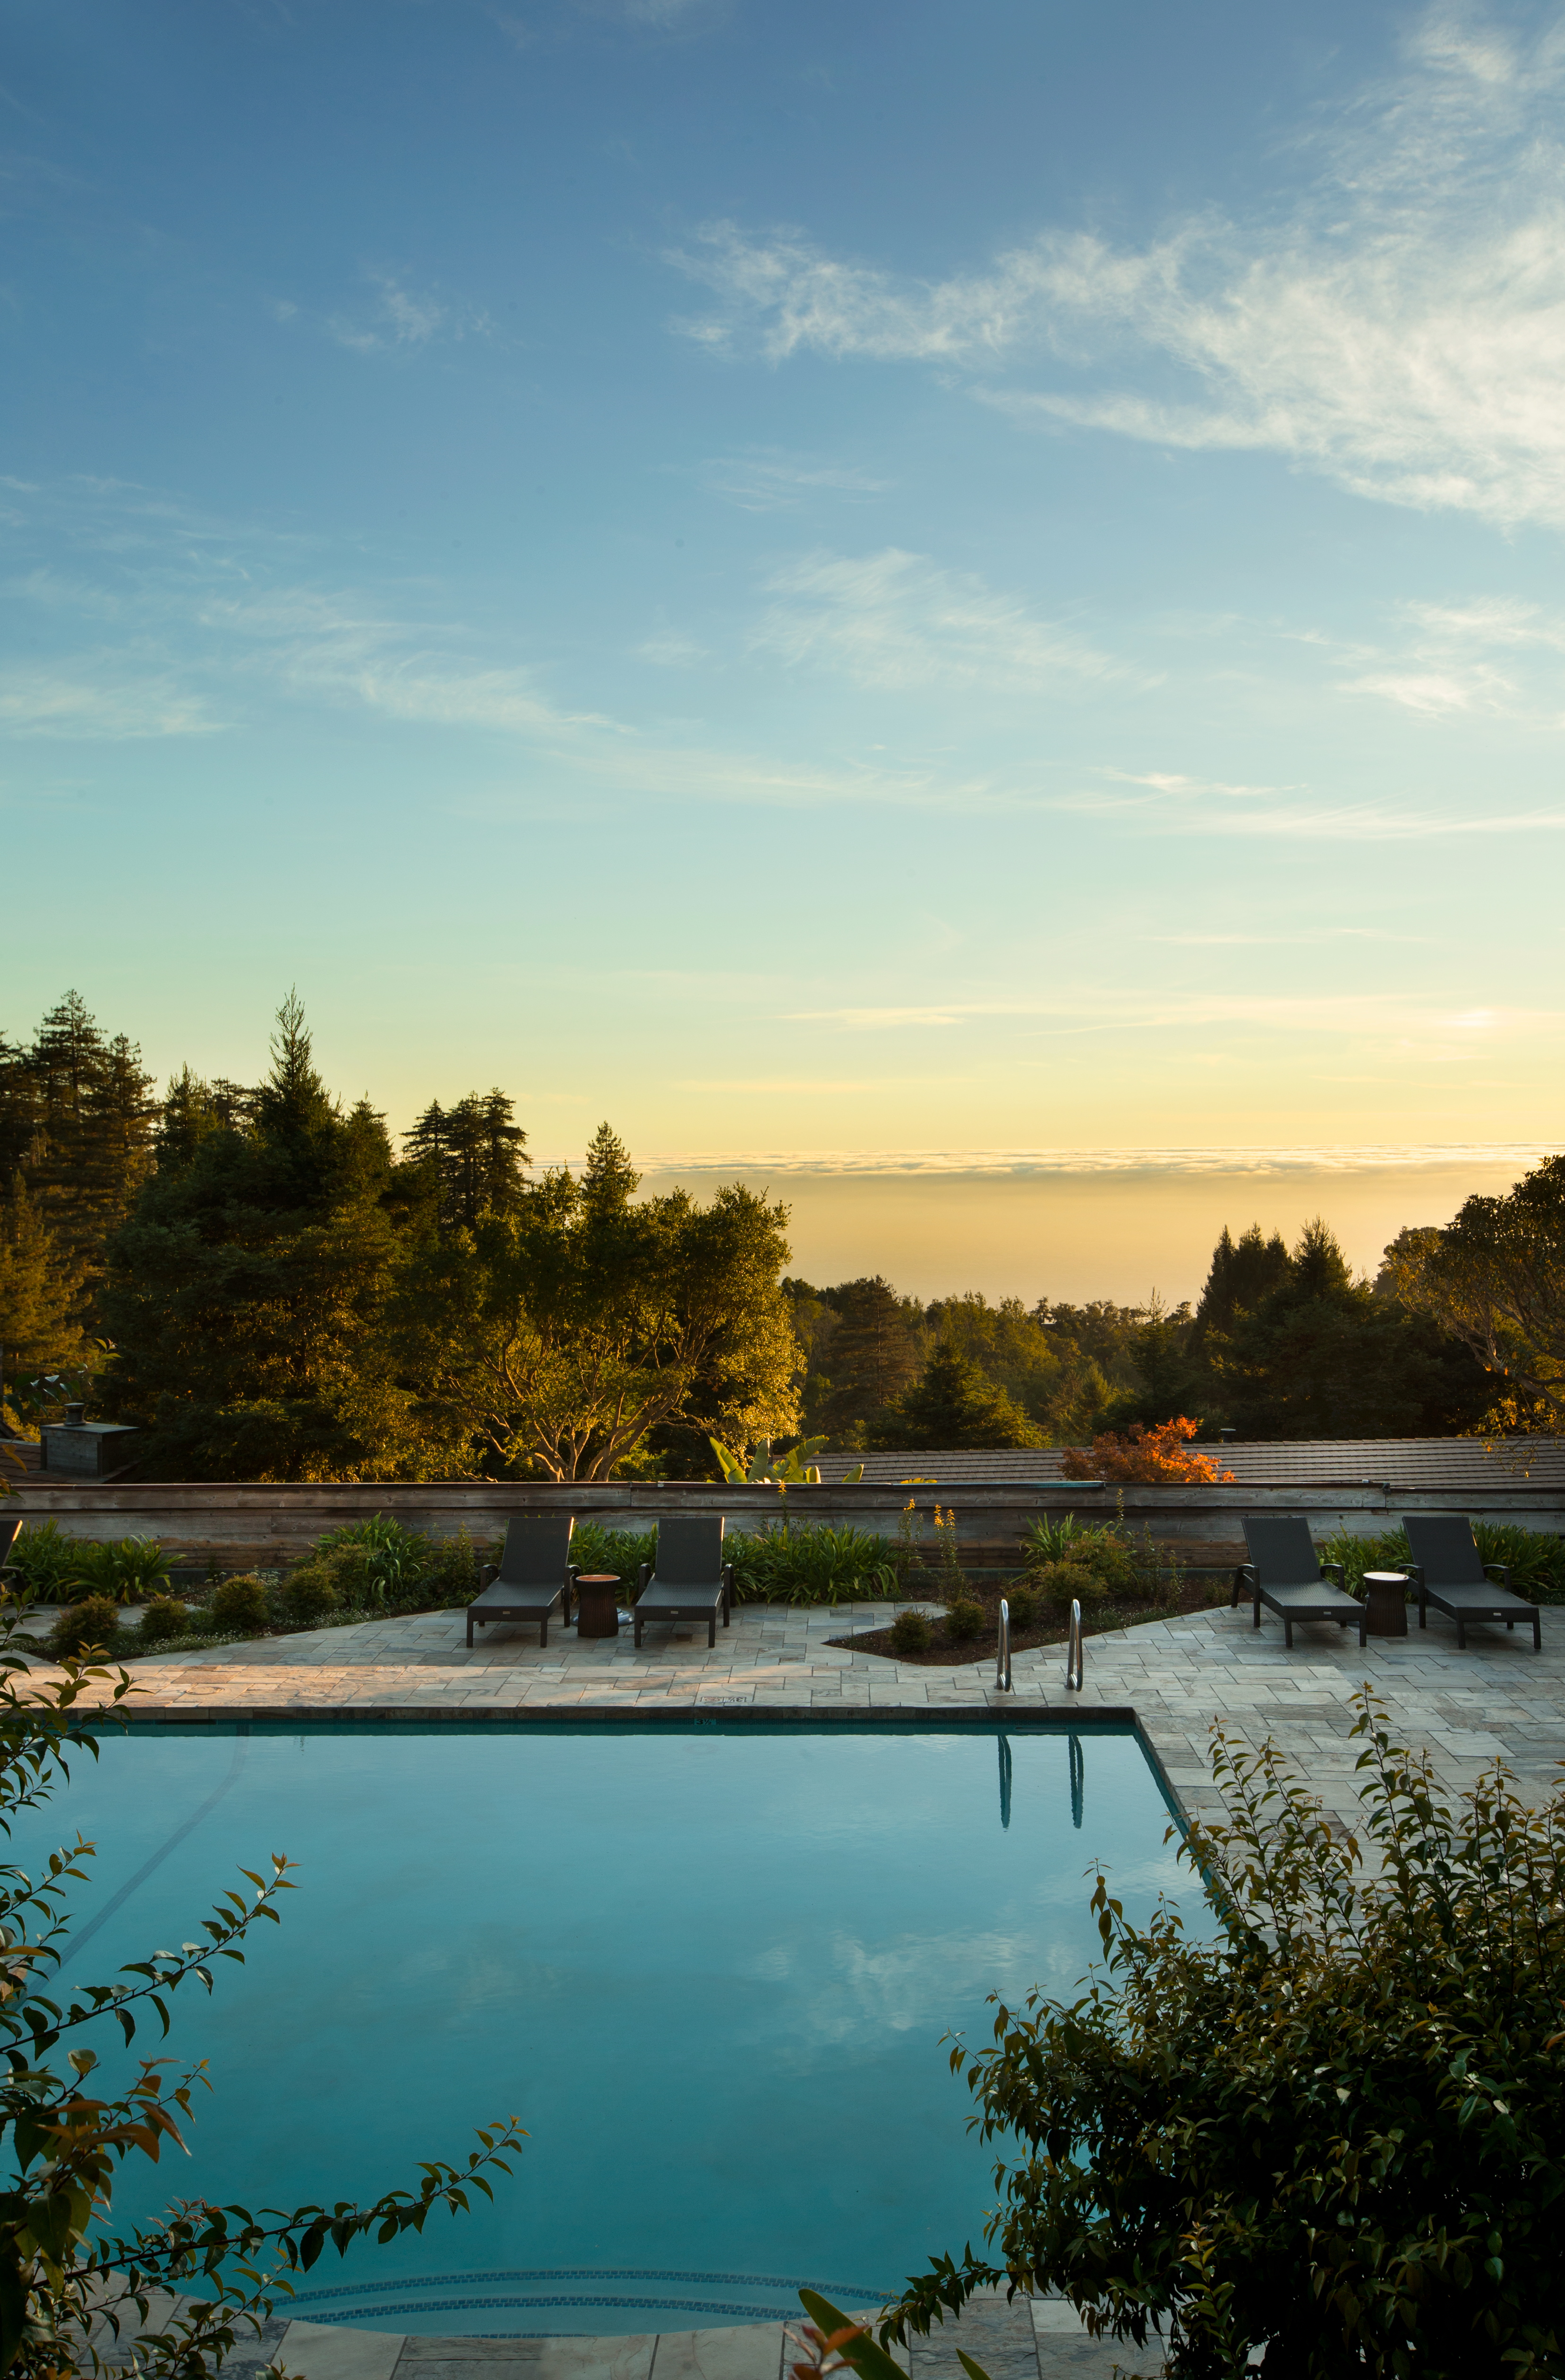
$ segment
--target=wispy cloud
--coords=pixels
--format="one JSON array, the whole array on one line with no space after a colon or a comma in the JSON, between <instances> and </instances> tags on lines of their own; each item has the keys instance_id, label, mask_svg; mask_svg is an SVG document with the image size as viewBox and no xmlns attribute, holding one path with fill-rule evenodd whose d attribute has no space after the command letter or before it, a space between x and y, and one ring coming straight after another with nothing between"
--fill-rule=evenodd
<instances>
[{"instance_id":1,"label":"wispy cloud","mask_svg":"<svg viewBox=\"0 0 1565 2380\"><path fill-rule=\"evenodd\" d=\"M1134 773L1106 768L1098 772L1101 781L1054 795L1050 807L1082 815L1135 820L1142 832L1177 836L1219 834L1227 839L1300 839L1304 841L1378 844L1565 831L1565 807L1459 815L1412 805L1324 800L1306 787L1279 788L1226 784L1171 772Z\"/></svg>"},{"instance_id":2,"label":"wispy cloud","mask_svg":"<svg viewBox=\"0 0 1565 2380\"><path fill-rule=\"evenodd\" d=\"M420 351L434 344L492 337L495 326L491 315L467 301L410 285L403 275L373 269L363 275L367 296L326 313L318 313L287 298L273 301L271 311L280 325L297 322L318 329L339 345L363 354L406 354Z\"/></svg>"},{"instance_id":3,"label":"wispy cloud","mask_svg":"<svg viewBox=\"0 0 1565 2380\"><path fill-rule=\"evenodd\" d=\"M1358 1041L1379 1038L1413 1055L1559 1029L1559 1012L1510 1007L1456 1010L1393 990L1368 991L1348 987L1295 992L1239 989L1106 989L1097 984L1083 993L1005 999L981 995L925 1003L848 1006L784 1012L783 1023L828 1025L849 1032L949 1029L991 1024L998 1019L1028 1020L1029 1029L1043 1036L1192 1031L1219 1027L1261 1028L1268 1033L1349 1034Z\"/></svg>"},{"instance_id":4,"label":"wispy cloud","mask_svg":"<svg viewBox=\"0 0 1565 2380\"><path fill-rule=\"evenodd\" d=\"M1464 601L1411 602L1399 607L1384 646L1357 648L1343 654L1341 691L1377 697L1417 716L1437 721L1503 719L1552 733L1565 725L1565 622L1535 604L1507 598L1482 597Z\"/></svg>"},{"instance_id":5,"label":"wispy cloud","mask_svg":"<svg viewBox=\"0 0 1565 2380\"><path fill-rule=\"evenodd\" d=\"M864 686L907 688L928 686L1041 689L1066 680L1128 678L1131 671L1068 627L1036 617L1016 599L995 594L977 575L944 571L927 557L890 548L859 558L818 552L781 569L768 582L776 598L751 637L751 650L773 654L795 665L807 662L835 666Z\"/></svg>"},{"instance_id":6,"label":"wispy cloud","mask_svg":"<svg viewBox=\"0 0 1565 2380\"><path fill-rule=\"evenodd\" d=\"M698 477L707 490L746 511L762 514L797 509L807 500L826 496L862 498L885 493L892 483L855 467L825 463L772 450L754 450L710 459L700 467Z\"/></svg>"},{"instance_id":7,"label":"wispy cloud","mask_svg":"<svg viewBox=\"0 0 1565 2380\"><path fill-rule=\"evenodd\" d=\"M661 667L673 668L689 668L698 666L710 658L709 650L693 638L679 631L670 629L659 632L640 644L636 650L640 657Z\"/></svg>"},{"instance_id":8,"label":"wispy cloud","mask_svg":"<svg viewBox=\"0 0 1565 2380\"><path fill-rule=\"evenodd\" d=\"M115 654L103 675L91 674L91 658L79 659L69 673L46 666L12 668L0 674L0 732L30 736L97 741L131 741L220 733L224 722L212 715L201 698L159 674L125 676L124 656Z\"/></svg>"},{"instance_id":9,"label":"wispy cloud","mask_svg":"<svg viewBox=\"0 0 1565 2380\"><path fill-rule=\"evenodd\" d=\"M727 223L710 226L672 260L719 295L719 310L678 326L715 348L752 343L775 361L803 351L929 364L977 376L974 392L1025 422L1087 427L1175 447L1268 449L1324 471L1356 492L1406 505L1463 509L1502 523L1565 519L1565 19L1529 38L1491 26L1474 30L1440 8L1413 33L1397 79L1359 97L1302 152L1310 178L1244 223L1214 212L1175 223L1137 249L1082 230L1051 227L972 273L920 282L827 254L795 230L755 236ZM1048 358L1048 384L1017 385L1007 374Z\"/></svg>"}]
</instances>

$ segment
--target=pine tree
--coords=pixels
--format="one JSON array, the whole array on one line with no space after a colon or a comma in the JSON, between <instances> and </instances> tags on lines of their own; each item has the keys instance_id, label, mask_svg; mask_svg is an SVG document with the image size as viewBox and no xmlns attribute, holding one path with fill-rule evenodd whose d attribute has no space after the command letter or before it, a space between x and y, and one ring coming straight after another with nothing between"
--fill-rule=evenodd
<instances>
[{"instance_id":1,"label":"pine tree","mask_svg":"<svg viewBox=\"0 0 1565 2380\"><path fill-rule=\"evenodd\" d=\"M1252 1310L1289 1279L1290 1259L1285 1242L1278 1232L1267 1239L1258 1223L1253 1223L1235 1243L1226 1224L1214 1249L1207 1278L1195 1311L1193 1339L1197 1345L1212 1331L1230 1330L1239 1309Z\"/></svg>"},{"instance_id":2,"label":"pine tree","mask_svg":"<svg viewBox=\"0 0 1565 2380\"><path fill-rule=\"evenodd\" d=\"M871 1446L889 1451L1025 1448L1043 1444L1042 1433L1019 1406L948 1338L934 1348L916 1384L908 1389L870 1430Z\"/></svg>"},{"instance_id":3,"label":"pine tree","mask_svg":"<svg viewBox=\"0 0 1565 2380\"><path fill-rule=\"evenodd\" d=\"M152 1137L157 1111L138 1049L122 1035L106 1040L78 993L71 991L45 1016L30 1047L0 1047L0 1178L10 1179L19 1169L29 1195L78 1285L78 1317L84 1321L102 1272L104 1243L123 1220L153 1162Z\"/></svg>"},{"instance_id":4,"label":"pine tree","mask_svg":"<svg viewBox=\"0 0 1565 2380\"><path fill-rule=\"evenodd\" d=\"M825 1300L838 1313L838 1327L831 1339L830 1354L831 1391L825 1412L826 1426L835 1443L844 1442L851 1431L880 1415L916 1378L919 1369L918 1315L911 1301L903 1301L884 1276L863 1277L822 1293Z\"/></svg>"},{"instance_id":5,"label":"pine tree","mask_svg":"<svg viewBox=\"0 0 1565 2380\"><path fill-rule=\"evenodd\" d=\"M588 1212L607 1216L625 1208L641 1180L632 1166L628 1151L606 1122L601 1124L588 1148L582 1180L582 1198Z\"/></svg>"},{"instance_id":6,"label":"pine tree","mask_svg":"<svg viewBox=\"0 0 1565 2380\"><path fill-rule=\"evenodd\" d=\"M302 1008L292 993L279 1014L270 1075L256 1094L249 1127L195 1131L179 1160L153 1174L111 1246L103 1308L116 1348L104 1392L115 1412L151 1427L143 1475L201 1478L304 1479L419 1473L452 1462L453 1448L423 1437L379 1346L379 1318L401 1249L391 1196L394 1164L382 1122L365 1101L346 1116L317 1074Z\"/></svg>"},{"instance_id":7,"label":"pine tree","mask_svg":"<svg viewBox=\"0 0 1565 2380\"><path fill-rule=\"evenodd\" d=\"M469 1093L447 1111L434 1100L403 1138L406 1164L423 1171L432 1184L441 1226L474 1229L483 1216L514 1213L524 1188L527 1134L514 1122L514 1102L496 1087L486 1094Z\"/></svg>"},{"instance_id":8,"label":"pine tree","mask_svg":"<svg viewBox=\"0 0 1565 2380\"><path fill-rule=\"evenodd\" d=\"M75 1313L80 1281L55 1245L18 1172L13 1177L10 1192L0 1204L0 1376L14 1385L20 1368L65 1367L79 1360L83 1335ZM0 1422L15 1427L20 1416L14 1403L0 1415Z\"/></svg>"}]
</instances>

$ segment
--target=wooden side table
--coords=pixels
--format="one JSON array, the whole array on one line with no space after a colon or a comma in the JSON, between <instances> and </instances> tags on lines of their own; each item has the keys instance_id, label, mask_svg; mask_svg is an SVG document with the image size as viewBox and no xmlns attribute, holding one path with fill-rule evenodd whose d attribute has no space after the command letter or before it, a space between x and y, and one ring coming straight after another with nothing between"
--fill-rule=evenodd
<instances>
[{"instance_id":1,"label":"wooden side table","mask_svg":"<svg viewBox=\"0 0 1565 2380\"><path fill-rule=\"evenodd\" d=\"M618 1574L578 1574L576 1584L577 1611L576 1629L578 1639L615 1637L618 1633L618 1587L621 1582Z\"/></svg>"},{"instance_id":2,"label":"wooden side table","mask_svg":"<svg viewBox=\"0 0 1565 2380\"><path fill-rule=\"evenodd\" d=\"M1365 1577L1366 1598L1365 1633L1384 1637L1405 1637L1408 1633L1406 1592L1408 1585L1407 1574L1400 1572L1365 1572Z\"/></svg>"}]
</instances>

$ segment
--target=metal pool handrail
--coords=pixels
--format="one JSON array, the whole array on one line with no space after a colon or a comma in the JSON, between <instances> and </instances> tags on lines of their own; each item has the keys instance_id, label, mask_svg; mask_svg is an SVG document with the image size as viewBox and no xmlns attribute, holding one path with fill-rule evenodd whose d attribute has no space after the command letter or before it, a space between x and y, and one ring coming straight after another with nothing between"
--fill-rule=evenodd
<instances>
[{"instance_id":1,"label":"metal pool handrail","mask_svg":"<svg viewBox=\"0 0 1565 2380\"><path fill-rule=\"evenodd\" d=\"M1080 1601L1074 1599L1072 1603L1066 1650L1065 1684L1067 1690L1079 1691L1083 1685L1084 1659Z\"/></svg>"},{"instance_id":2,"label":"metal pool handrail","mask_svg":"<svg viewBox=\"0 0 1565 2380\"><path fill-rule=\"evenodd\" d=\"M997 1691L1008 1692L1012 1690L1010 1622L1009 1602L1001 1597L999 1606L999 1621L995 1687Z\"/></svg>"}]
</instances>

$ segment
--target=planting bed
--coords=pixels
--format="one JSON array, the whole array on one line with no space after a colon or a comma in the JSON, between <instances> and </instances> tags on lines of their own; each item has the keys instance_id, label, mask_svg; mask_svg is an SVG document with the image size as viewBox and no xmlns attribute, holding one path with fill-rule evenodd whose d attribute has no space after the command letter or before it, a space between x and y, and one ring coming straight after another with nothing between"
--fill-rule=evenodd
<instances>
[{"instance_id":1,"label":"planting bed","mask_svg":"<svg viewBox=\"0 0 1565 2380\"><path fill-rule=\"evenodd\" d=\"M947 1635L943 1615L929 1614L931 1642L925 1651L898 1652L891 1626L830 1639L832 1645L923 1666L942 1667L994 1659L1001 1595L1009 1596L1013 1601L1012 1653L1065 1641L1070 1613L1053 1605L1041 1606L1032 1625L1018 1626L1014 1606L1018 1583L967 1582L964 1593L982 1606L985 1622L975 1637L954 1640ZM1082 1600L1083 1635L1098 1634L1139 1621L1193 1612L1230 1599L1229 1579L1201 1579L1186 1576L1154 1601L1148 1596L1119 1595L1090 1603Z\"/></svg>"}]
</instances>

